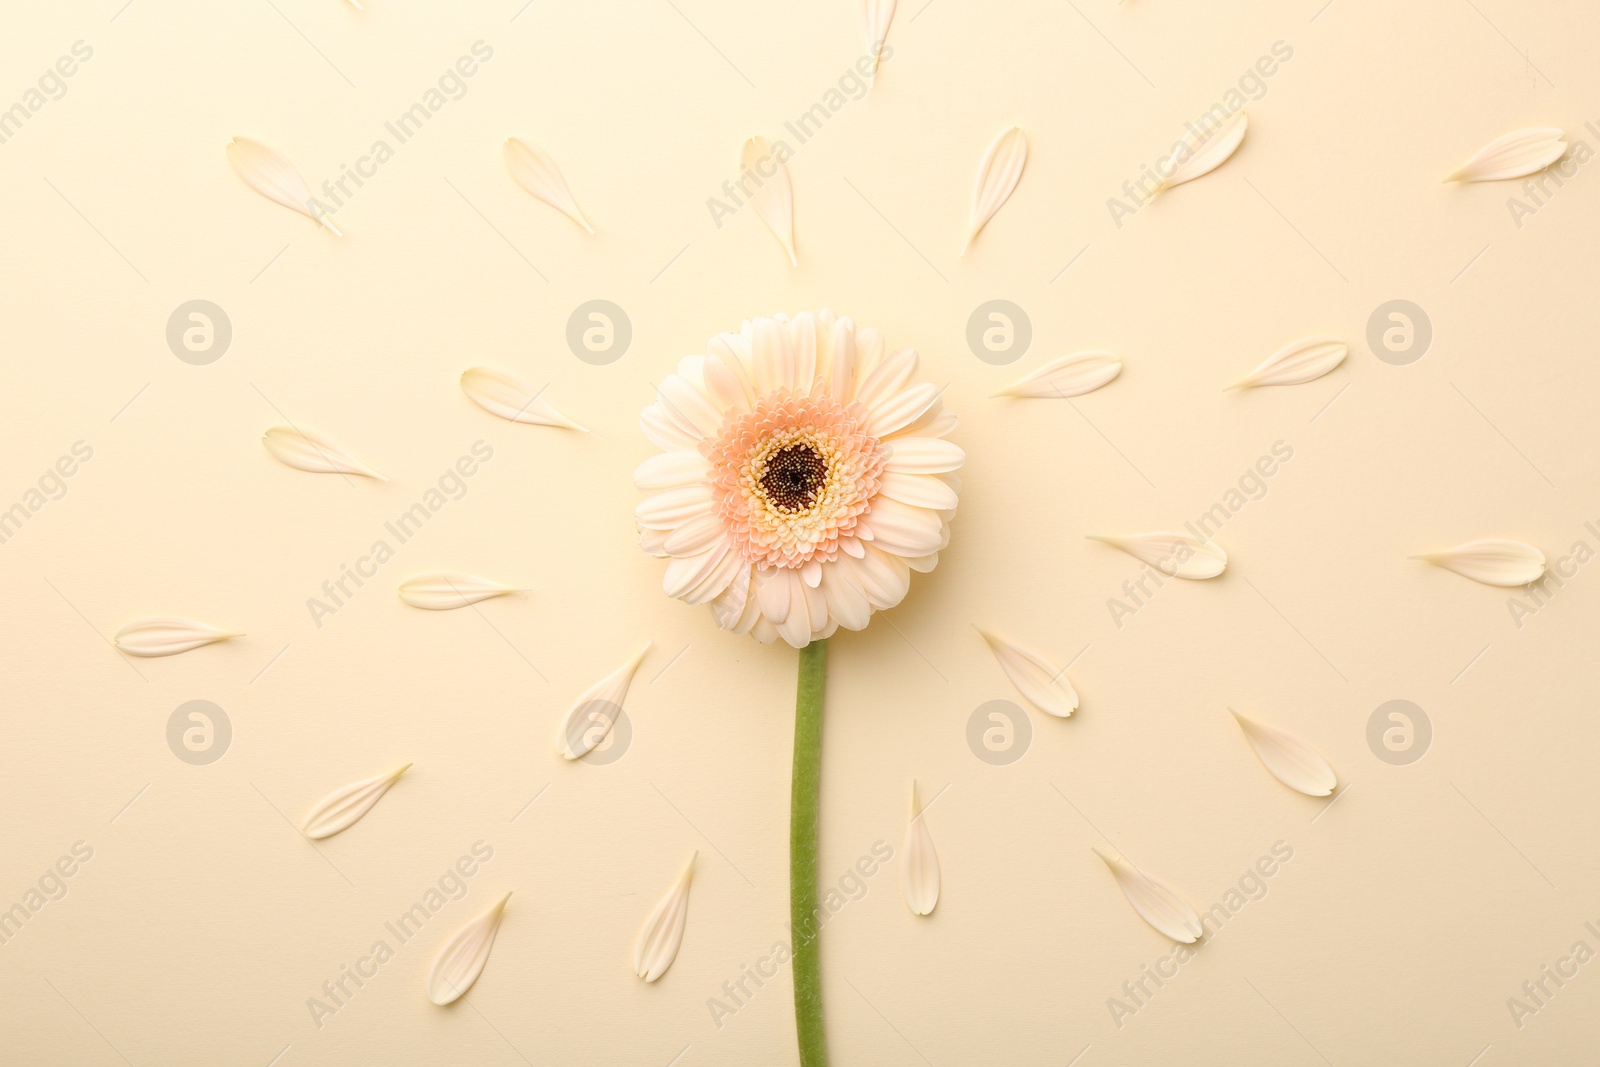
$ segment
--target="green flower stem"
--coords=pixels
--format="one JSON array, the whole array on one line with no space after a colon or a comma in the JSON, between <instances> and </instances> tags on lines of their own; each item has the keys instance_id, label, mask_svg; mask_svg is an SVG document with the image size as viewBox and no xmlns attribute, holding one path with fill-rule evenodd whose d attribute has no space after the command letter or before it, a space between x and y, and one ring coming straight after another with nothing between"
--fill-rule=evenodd
<instances>
[{"instance_id":1,"label":"green flower stem","mask_svg":"<svg viewBox=\"0 0 1600 1067\"><path fill-rule=\"evenodd\" d=\"M823 1015L816 915L818 908L817 842L819 818L822 717L827 650L825 640L813 641L799 652L791 806L790 855L791 924L796 1025L801 1067L826 1067L827 1059Z\"/></svg>"}]
</instances>

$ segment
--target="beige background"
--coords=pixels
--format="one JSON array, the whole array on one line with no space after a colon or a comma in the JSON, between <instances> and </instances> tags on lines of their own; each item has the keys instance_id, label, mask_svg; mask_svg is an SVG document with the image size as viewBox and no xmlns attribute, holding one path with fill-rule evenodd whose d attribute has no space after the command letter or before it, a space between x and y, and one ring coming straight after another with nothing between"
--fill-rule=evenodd
<instances>
[{"instance_id":1,"label":"beige background","mask_svg":"<svg viewBox=\"0 0 1600 1067\"><path fill-rule=\"evenodd\" d=\"M1505 205L1515 184L1452 188L1438 179L1494 136L1551 123L1596 146L1598 16L1587 4L1490 0L1234 2L902 3L878 89L844 108L792 161L801 267L792 270L752 211L715 228L706 209L750 134L780 135L863 51L855 4L414 2L97 0L6 8L0 105L10 105L78 39L95 55L0 151L4 203L2 507L81 439L95 456L0 552L5 757L0 789L0 905L9 906L80 839L95 856L0 953L0 1044L6 1064L734 1064L795 1062L787 971L717 1029L705 1003L784 932L793 652L716 632L707 612L667 600L633 536L631 468L649 452L634 419L676 359L745 316L829 305L918 348L961 419L965 490L952 546L901 607L831 644L821 870L834 879L881 838L899 848L911 779L941 796L928 815L946 879L932 918L907 913L892 862L825 932L829 1038L836 1064L1588 1063L1599 1027L1600 965L1590 964L1519 1030L1505 1002L1600 920L1593 660L1600 568L1586 568L1519 629L1498 591L1405 558L1477 536L1520 536L1559 557L1599 519L1593 246L1600 181L1585 168L1519 228ZM279 147L315 186L355 159L480 38L495 57L339 214L342 242L249 192L225 166L224 143L242 133ZM1112 845L1209 907L1280 839L1295 850L1270 887L1119 1029L1106 1001L1171 947L1133 914L1090 848ZM1295 455L1220 536L1233 562L1220 581L1171 584L1120 629L1105 606L1138 565L1082 535L1177 526L1203 512L1280 439ZM1227 166L1113 226L1104 204L1281 39L1295 51L1249 108L1250 137ZM965 723L982 701L1017 698L971 625L989 625L1071 667L1082 711L1064 723L1032 714L1033 748L1014 766L986 766L967 749ZM304 603L480 438L495 458L349 605L317 629ZM480 838L495 859L338 1014L316 1028L305 1003ZM568 702L647 639L656 642L630 696L633 748L610 767L562 764L551 740ZM1325 752L1352 793L1326 811L1265 775L1224 710L1229 705L1293 731ZM451 1010L427 1003L421 980L447 933L507 889L516 891L484 978ZM637 924L693 848L702 854L682 954L661 982L645 987L627 966ZM594 437L500 422L465 401L455 379L480 363L535 381ZM1032 153L1019 189L965 258L958 258L973 171L990 139L1011 122L1028 130ZM986 398L1048 357L1095 346L1123 355L1122 378L1074 404ZM293 472L264 453L259 433L288 419L329 434L393 479L385 484ZM1304 387L1236 394L1219 389L1287 342L1322 332L1351 342L1347 366ZM291 828L329 789L408 760L417 766L357 829L313 847ZM508 134L538 142L558 159L599 232L592 238L514 187L499 157ZM129 619L188 614L249 635L172 659L128 661L107 640ZM428 568L465 569L532 588L474 611L419 613L396 601L397 582ZM966 317L995 296L1027 309L1035 344L1014 367L982 364L965 346ZM563 342L571 309L598 296L625 307L636 336L619 363L587 366ZM1425 307L1437 336L1420 363L1381 364L1363 341L1372 309L1398 297ZM236 335L221 361L190 367L166 349L167 316L194 297L225 307ZM1367 717L1395 697L1425 708L1436 738L1420 763L1390 767L1367 749ZM236 735L219 763L186 766L164 741L172 709L199 697L225 708Z\"/></svg>"}]
</instances>

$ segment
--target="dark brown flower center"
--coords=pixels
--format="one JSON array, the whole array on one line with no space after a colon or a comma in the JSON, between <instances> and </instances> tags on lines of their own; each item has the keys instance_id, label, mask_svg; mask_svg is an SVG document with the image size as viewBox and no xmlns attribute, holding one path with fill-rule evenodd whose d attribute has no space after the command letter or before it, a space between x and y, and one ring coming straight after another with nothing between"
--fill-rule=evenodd
<instances>
[{"instance_id":1,"label":"dark brown flower center","mask_svg":"<svg viewBox=\"0 0 1600 1067\"><path fill-rule=\"evenodd\" d=\"M828 463L808 444L793 444L776 451L766 460L766 468L760 479L761 486L773 507L786 511L803 511L811 506L827 481Z\"/></svg>"}]
</instances>

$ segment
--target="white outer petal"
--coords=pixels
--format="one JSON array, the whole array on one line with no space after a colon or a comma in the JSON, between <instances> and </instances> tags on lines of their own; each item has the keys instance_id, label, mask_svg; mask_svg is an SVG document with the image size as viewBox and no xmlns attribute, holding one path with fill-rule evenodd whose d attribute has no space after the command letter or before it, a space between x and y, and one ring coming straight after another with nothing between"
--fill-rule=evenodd
<instances>
[{"instance_id":1,"label":"white outer petal","mask_svg":"<svg viewBox=\"0 0 1600 1067\"><path fill-rule=\"evenodd\" d=\"M690 449L679 449L656 453L639 464L633 476L636 487L647 492L707 482L710 470L709 463L698 451Z\"/></svg>"},{"instance_id":2,"label":"white outer petal","mask_svg":"<svg viewBox=\"0 0 1600 1067\"><path fill-rule=\"evenodd\" d=\"M671 556L690 556L700 554L727 538L727 529L721 517L712 510L687 521L670 532L663 543L663 549Z\"/></svg>"},{"instance_id":3,"label":"white outer petal","mask_svg":"<svg viewBox=\"0 0 1600 1067\"><path fill-rule=\"evenodd\" d=\"M659 388L659 402L672 414L704 438L714 438L722 424L722 414L703 389L681 372L665 376Z\"/></svg>"},{"instance_id":4,"label":"white outer petal","mask_svg":"<svg viewBox=\"0 0 1600 1067\"><path fill-rule=\"evenodd\" d=\"M175 655L242 635L226 632L203 622L180 617L147 617L130 622L117 631L113 639L115 646L126 654L146 658Z\"/></svg>"},{"instance_id":5,"label":"white outer petal","mask_svg":"<svg viewBox=\"0 0 1600 1067\"><path fill-rule=\"evenodd\" d=\"M633 964L635 974L649 984L666 972L678 954L686 925L689 895L695 860L693 854L678 879L647 916L637 936Z\"/></svg>"},{"instance_id":6,"label":"white outer petal","mask_svg":"<svg viewBox=\"0 0 1600 1067\"><path fill-rule=\"evenodd\" d=\"M635 520L644 528L671 530L683 525L692 519L714 512L715 504L712 488L708 485L692 485L666 490L649 495L635 507Z\"/></svg>"},{"instance_id":7,"label":"white outer petal","mask_svg":"<svg viewBox=\"0 0 1600 1067\"><path fill-rule=\"evenodd\" d=\"M1192 944L1204 934L1204 927L1195 909L1176 888L1161 880L1139 870L1124 860L1109 858L1096 849L1095 852L1112 872L1120 889L1136 912L1157 931L1178 942Z\"/></svg>"},{"instance_id":8,"label":"white outer petal","mask_svg":"<svg viewBox=\"0 0 1600 1067\"><path fill-rule=\"evenodd\" d=\"M842 555L833 562L823 567L821 586L827 602L829 616L846 629L857 630L864 629L870 620L872 605L865 591L857 580L855 570L857 562L852 556Z\"/></svg>"},{"instance_id":9,"label":"white outer petal","mask_svg":"<svg viewBox=\"0 0 1600 1067\"><path fill-rule=\"evenodd\" d=\"M1061 718L1069 717L1078 706L1078 696L1062 670L1031 651L979 628L979 633L989 645L998 663L1021 694L1040 711Z\"/></svg>"},{"instance_id":10,"label":"white outer petal","mask_svg":"<svg viewBox=\"0 0 1600 1067\"><path fill-rule=\"evenodd\" d=\"M397 770L358 781L344 786L325 797L308 813L302 828L306 837L315 840L325 839L349 828L366 815L413 764L408 763Z\"/></svg>"},{"instance_id":11,"label":"white outer petal","mask_svg":"<svg viewBox=\"0 0 1600 1067\"><path fill-rule=\"evenodd\" d=\"M901 431L912 425L939 402L941 390L931 382L923 382L905 388L896 394L873 405L869 410L865 428L867 432L881 439Z\"/></svg>"},{"instance_id":12,"label":"white outer petal","mask_svg":"<svg viewBox=\"0 0 1600 1067\"><path fill-rule=\"evenodd\" d=\"M1531 545L1515 540L1492 538L1468 542L1445 550L1415 557L1484 584L1506 587L1518 586L1538 581L1545 573L1546 559L1542 551Z\"/></svg>"},{"instance_id":13,"label":"white outer petal","mask_svg":"<svg viewBox=\"0 0 1600 1067\"><path fill-rule=\"evenodd\" d=\"M1226 551L1213 541L1201 541L1185 534L1172 532L1154 532L1128 535L1088 535L1088 539L1109 545L1130 555L1167 576L1195 580L1209 579L1222 574L1228 562Z\"/></svg>"},{"instance_id":14,"label":"white outer petal","mask_svg":"<svg viewBox=\"0 0 1600 1067\"><path fill-rule=\"evenodd\" d=\"M1257 722L1229 709L1264 767L1283 784L1306 795L1321 797L1331 795L1338 783L1337 776L1326 760L1306 743L1282 730Z\"/></svg>"},{"instance_id":15,"label":"white outer petal","mask_svg":"<svg viewBox=\"0 0 1600 1067\"><path fill-rule=\"evenodd\" d=\"M937 903L941 882L939 861L932 837L927 825L924 811L919 808L916 787L913 781L910 820L908 824L903 846L901 877L903 895L908 907L915 915L924 916L931 914Z\"/></svg>"},{"instance_id":16,"label":"white outer petal","mask_svg":"<svg viewBox=\"0 0 1600 1067\"><path fill-rule=\"evenodd\" d=\"M665 451L684 450L695 450L700 442L697 437L679 425L658 402L645 408L641 413L640 424L643 434L651 443Z\"/></svg>"},{"instance_id":17,"label":"white outer petal","mask_svg":"<svg viewBox=\"0 0 1600 1067\"><path fill-rule=\"evenodd\" d=\"M638 667L651 646L648 642L635 656L580 695L565 715L557 737L557 752L567 760L579 759L599 745L615 724L618 713L623 709L631 682Z\"/></svg>"},{"instance_id":18,"label":"white outer petal","mask_svg":"<svg viewBox=\"0 0 1600 1067\"><path fill-rule=\"evenodd\" d=\"M858 388L855 399L870 409L879 403L895 396L909 384L918 367L919 357L915 349L905 348L880 361L870 369ZM881 337L878 347L882 347Z\"/></svg>"},{"instance_id":19,"label":"white outer petal","mask_svg":"<svg viewBox=\"0 0 1600 1067\"><path fill-rule=\"evenodd\" d=\"M887 471L880 477L879 492L885 496L911 506L938 511L954 510L958 502L958 496L948 483L932 475L902 473Z\"/></svg>"},{"instance_id":20,"label":"white outer petal","mask_svg":"<svg viewBox=\"0 0 1600 1067\"><path fill-rule=\"evenodd\" d=\"M427 978L427 990L430 1000L439 1006L450 1004L464 994L477 980L488 960L510 892L492 907L464 925L452 935L436 956Z\"/></svg>"},{"instance_id":21,"label":"white outer petal","mask_svg":"<svg viewBox=\"0 0 1600 1067\"><path fill-rule=\"evenodd\" d=\"M890 497L880 495L874 499L870 511L862 517L872 534L871 540L878 548L904 556L920 556L941 548L942 522L938 513L932 510L903 503Z\"/></svg>"},{"instance_id":22,"label":"white outer petal","mask_svg":"<svg viewBox=\"0 0 1600 1067\"><path fill-rule=\"evenodd\" d=\"M885 443L887 454L885 470L900 473L932 474L956 471L965 463L965 453L958 445L932 437L896 437Z\"/></svg>"}]
</instances>

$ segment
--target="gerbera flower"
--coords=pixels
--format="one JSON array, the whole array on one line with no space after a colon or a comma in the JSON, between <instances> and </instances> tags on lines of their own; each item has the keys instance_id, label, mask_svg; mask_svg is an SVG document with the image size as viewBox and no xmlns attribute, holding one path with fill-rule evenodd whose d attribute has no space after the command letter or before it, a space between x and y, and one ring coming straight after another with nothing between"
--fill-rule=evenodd
<instances>
[{"instance_id":1,"label":"gerbera flower","mask_svg":"<svg viewBox=\"0 0 1600 1067\"><path fill-rule=\"evenodd\" d=\"M669 561L664 581L666 594L693 604L709 604L718 626L770 642L779 637L799 649L839 628L862 629L873 612L896 606L907 593L911 571L931 571L948 540L964 452L945 438L957 420L941 408L940 388L914 379L919 357L911 348L888 353L881 333L825 311L752 320L709 341L707 354L685 356L640 417L644 434L663 451L638 466L634 482L649 495L635 510L643 548Z\"/></svg>"}]
</instances>

